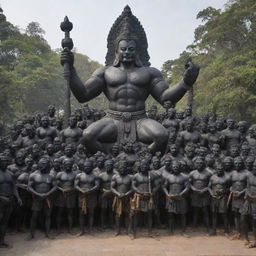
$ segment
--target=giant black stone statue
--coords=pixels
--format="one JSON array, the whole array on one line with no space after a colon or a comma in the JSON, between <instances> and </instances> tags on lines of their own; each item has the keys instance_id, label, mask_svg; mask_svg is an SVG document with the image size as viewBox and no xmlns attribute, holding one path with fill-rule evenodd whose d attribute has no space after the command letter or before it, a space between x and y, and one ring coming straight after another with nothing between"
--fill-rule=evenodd
<instances>
[{"instance_id":1,"label":"giant black stone statue","mask_svg":"<svg viewBox=\"0 0 256 256\"><path fill-rule=\"evenodd\" d=\"M70 87L72 92L79 102L84 103L98 96L103 92L109 101L109 108L105 117L90 125L83 133L82 143L93 153L98 151L109 152L113 144L117 142L122 143L126 141L133 142L138 141L148 145L150 151L155 152L164 150L168 139L168 132L161 124L154 120L147 118L145 110L145 102L149 95L163 105L165 101L178 102L191 87L195 82L199 73L199 67L195 65L190 61L186 64L186 68L183 79L176 85L169 89L160 71L155 68L150 67L149 56L147 50L148 46L145 32L139 21L132 13L129 6L126 6L111 28L108 37L107 51L105 66L97 69L87 81L84 85L79 78L73 65L74 61L73 54L69 51L63 51L61 61L62 65L68 63L71 68L70 73Z\"/></svg>"}]
</instances>

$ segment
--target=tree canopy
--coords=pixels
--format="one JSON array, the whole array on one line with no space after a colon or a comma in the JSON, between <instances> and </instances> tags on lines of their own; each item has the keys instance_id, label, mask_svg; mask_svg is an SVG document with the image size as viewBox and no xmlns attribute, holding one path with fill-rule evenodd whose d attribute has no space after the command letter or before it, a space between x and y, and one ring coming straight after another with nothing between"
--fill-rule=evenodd
<instances>
[{"instance_id":1,"label":"tree canopy","mask_svg":"<svg viewBox=\"0 0 256 256\"><path fill-rule=\"evenodd\" d=\"M54 104L57 108L62 109L64 100L64 88L65 81L63 78L63 69L60 63L60 51L51 49L44 37L44 31L37 22L33 22L29 23L23 34L19 28L8 22L2 13L0 16L0 106L0 124L8 123L24 115L29 115L37 111L46 111L48 104ZM85 55L75 53L75 65L82 79L86 80L94 70L100 66L99 62L92 61ZM73 105L78 104L74 101L71 101Z\"/></svg>"},{"instance_id":2,"label":"tree canopy","mask_svg":"<svg viewBox=\"0 0 256 256\"><path fill-rule=\"evenodd\" d=\"M201 19L202 24L197 27L194 33L194 42L182 53L178 59L166 61L162 67L162 71L168 82L172 85L179 79L184 71L183 67L187 58L191 56L194 62L200 65L201 69L199 77L195 85L194 102L194 111L199 114L211 110L221 115L230 115L238 119L242 119L252 122L256 121L255 107L256 105L256 90L255 92L256 81L256 4L255 0L231 0L227 2L224 10L217 9L209 7L199 12L196 19ZM183 107L186 103L184 99L179 107Z\"/></svg>"}]
</instances>

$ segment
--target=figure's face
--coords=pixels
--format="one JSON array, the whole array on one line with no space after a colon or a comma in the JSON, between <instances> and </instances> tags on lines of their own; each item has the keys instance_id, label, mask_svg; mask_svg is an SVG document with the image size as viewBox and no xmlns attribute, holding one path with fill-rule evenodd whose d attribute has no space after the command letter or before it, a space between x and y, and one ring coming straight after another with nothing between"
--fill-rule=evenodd
<instances>
[{"instance_id":1,"label":"figure's face","mask_svg":"<svg viewBox=\"0 0 256 256\"><path fill-rule=\"evenodd\" d=\"M252 174L256 176L256 162L253 163L252 171L250 172L254 173Z\"/></svg>"},{"instance_id":2,"label":"figure's face","mask_svg":"<svg viewBox=\"0 0 256 256\"><path fill-rule=\"evenodd\" d=\"M177 146L174 144L170 146L170 151L172 155L176 155L177 153Z\"/></svg>"},{"instance_id":3,"label":"figure's face","mask_svg":"<svg viewBox=\"0 0 256 256\"><path fill-rule=\"evenodd\" d=\"M179 172L180 166L178 162L173 162L172 165L172 170L174 174L179 174Z\"/></svg>"},{"instance_id":4,"label":"figure's face","mask_svg":"<svg viewBox=\"0 0 256 256\"><path fill-rule=\"evenodd\" d=\"M192 114L192 109L189 107L185 109L185 115L187 116L191 116Z\"/></svg>"},{"instance_id":5,"label":"figure's face","mask_svg":"<svg viewBox=\"0 0 256 256\"><path fill-rule=\"evenodd\" d=\"M24 163L24 156L22 155L18 155L15 160L15 163L18 165L23 165Z\"/></svg>"},{"instance_id":6,"label":"figure's face","mask_svg":"<svg viewBox=\"0 0 256 256\"><path fill-rule=\"evenodd\" d=\"M77 123L77 118L75 117L70 117L69 122L70 127L72 128L76 127Z\"/></svg>"},{"instance_id":7,"label":"figure's face","mask_svg":"<svg viewBox=\"0 0 256 256\"><path fill-rule=\"evenodd\" d=\"M210 156L207 156L206 160L205 158L207 166L212 167L214 164L214 158Z\"/></svg>"},{"instance_id":8,"label":"figure's face","mask_svg":"<svg viewBox=\"0 0 256 256\"><path fill-rule=\"evenodd\" d=\"M133 152L133 145L132 144L128 144L126 147L126 151L130 153Z\"/></svg>"},{"instance_id":9,"label":"figure's face","mask_svg":"<svg viewBox=\"0 0 256 256\"><path fill-rule=\"evenodd\" d=\"M246 146L242 146L242 149L241 150L242 154L247 155L248 155L250 151L250 147Z\"/></svg>"},{"instance_id":10,"label":"figure's face","mask_svg":"<svg viewBox=\"0 0 256 256\"><path fill-rule=\"evenodd\" d=\"M40 171L44 172L48 172L47 171L49 168L49 161L45 159L41 159L39 162L38 166L40 170Z\"/></svg>"},{"instance_id":11,"label":"figure's face","mask_svg":"<svg viewBox=\"0 0 256 256\"><path fill-rule=\"evenodd\" d=\"M158 160L154 160L152 165L153 165L154 170L155 169L158 169L160 166L160 161Z\"/></svg>"},{"instance_id":12,"label":"figure's face","mask_svg":"<svg viewBox=\"0 0 256 256\"><path fill-rule=\"evenodd\" d=\"M215 144L214 144L212 148L212 151L214 155L216 155L220 153L220 149L219 145Z\"/></svg>"},{"instance_id":13,"label":"figure's face","mask_svg":"<svg viewBox=\"0 0 256 256\"><path fill-rule=\"evenodd\" d=\"M120 175L125 175L126 174L127 166L127 162L121 162L119 167L119 171Z\"/></svg>"},{"instance_id":14,"label":"figure's face","mask_svg":"<svg viewBox=\"0 0 256 256\"><path fill-rule=\"evenodd\" d=\"M216 129L216 126L214 125L209 125L208 129L210 133L215 133Z\"/></svg>"},{"instance_id":15,"label":"figure's face","mask_svg":"<svg viewBox=\"0 0 256 256\"><path fill-rule=\"evenodd\" d=\"M47 128L49 125L49 119L47 117L43 117L41 120L41 123L44 128Z\"/></svg>"},{"instance_id":16,"label":"figure's face","mask_svg":"<svg viewBox=\"0 0 256 256\"><path fill-rule=\"evenodd\" d=\"M227 126L229 129L233 129L234 127L234 125L235 123L233 119L227 119Z\"/></svg>"},{"instance_id":17,"label":"figure's face","mask_svg":"<svg viewBox=\"0 0 256 256\"><path fill-rule=\"evenodd\" d=\"M228 170L232 167L233 163L231 159L227 158L225 159L224 160L224 165L227 170Z\"/></svg>"},{"instance_id":18,"label":"figure's face","mask_svg":"<svg viewBox=\"0 0 256 256\"><path fill-rule=\"evenodd\" d=\"M65 154L68 156L72 156L73 155L73 151L72 147L66 147L65 150Z\"/></svg>"},{"instance_id":19,"label":"figure's face","mask_svg":"<svg viewBox=\"0 0 256 256\"><path fill-rule=\"evenodd\" d=\"M186 124L186 129L187 131L191 131L193 127L193 122L191 121L187 121Z\"/></svg>"},{"instance_id":20,"label":"figure's face","mask_svg":"<svg viewBox=\"0 0 256 256\"><path fill-rule=\"evenodd\" d=\"M234 161L234 166L236 170L238 170L242 169L243 163L242 164L242 159L240 158L236 158Z\"/></svg>"},{"instance_id":21,"label":"figure's face","mask_svg":"<svg viewBox=\"0 0 256 256\"><path fill-rule=\"evenodd\" d=\"M73 161L68 159L69 160L65 160L64 163L64 167L66 171L71 171L73 166Z\"/></svg>"},{"instance_id":22,"label":"figure's face","mask_svg":"<svg viewBox=\"0 0 256 256\"><path fill-rule=\"evenodd\" d=\"M105 166L106 173L107 172L111 172L113 169L113 165L114 167L113 162L107 162Z\"/></svg>"},{"instance_id":23,"label":"figure's face","mask_svg":"<svg viewBox=\"0 0 256 256\"><path fill-rule=\"evenodd\" d=\"M117 53L119 56L120 61L126 63L134 62L135 61L136 51L136 45L135 41L131 40L127 41L128 40L121 40L118 45Z\"/></svg>"},{"instance_id":24,"label":"figure's face","mask_svg":"<svg viewBox=\"0 0 256 256\"><path fill-rule=\"evenodd\" d=\"M55 107L53 106L49 106L48 111L49 116L54 116L55 112Z\"/></svg>"},{"instance_id":25,"label":"figure's face","mask_svg":"<svg viewBox=\"0 0 256 256\"><path fill-rule=\"evenodd\" d=\"M203 159L199 158L198 158L195 163L195 165L196 169L201 170L202 170L204 166L204 162Z\"/></svg>"},{"instance_id":26,"label":"figure's face","mask_svg":"<svg viewBox=\"0 0 256 256\"><path fill-rule=\"evenodd\" d=\"M53 144L55 152L56 151L57 151L61 149L61 142L58 138L57 140L54 140Z\"/></svg>"},{"instance_id":27,"label":"figure's face","mask_svg":"<svg viewBox=\"0 0 256 256\"><path fill-rule=\"evenodd\" d=\"M61 166L61 165L60 161L54 161L53 164L53 166L55 170L59 170Z\"/></svg>"},{"instance_id":28,"label":"figure's face","mask_svg":"<svg viewBox=\"0 0 256 256\"><path fill-rule=\"evenodd\" d=\"M50 156L51 155L54 153L54 148L52 144L50 145L48 145L47 148L47 152Z\"/></svg>"},{"instance_id":29,"label":"figure's face","mask_svg":"<svg viewBox=\"0 0 256 256\"><path fill-rule=\"evenodd\" d=\"M217 174L218 176L222 176L224 173L224 169L222 165L217 165Z\"/></svg>"},{"instance_id":30,"label":"figure's face","mask_svg":"<svg viewBox=\"0 0 256 256\"><path fill-rule=\"evenodd\" d=\"M246 125L243 123L242 123L238 125L238 129L241 133L245 133L246 131Z\"/></svg>"},{"instance_id":31,"label":"figure's face","mask_svg":"<svg viewBox=\"0 0 256 256\"><path fill-rule=\"evenodd\" d=\"M8 164L8 158L4 156L0 158L0 168L4 170L7 168Z\"/></svg>"},{"instance_id":32,"label":"figure's face","mask_svg":"<svg viewBox=\"0 0 256 256\"><path fill-rule=\"evenodd\" d=\"M168 116L169 118L173 118L175 115L175 110L173 109L169 109L168 112Z\"/></svg>"},{"instance_id":33,"label":"figure's face","mask_svg":"<svg viewBox=\"0 0 256 256\"><path fill-rule=\"evenodd\" d=\"M254 162L254 159L248 158L247 158L245 162L245 165L248 170L251 170Z\"/></svg>"},{"instance_id":34,"label":"figure's face","mask_svg":"<svg viewBox=\"0 0 256 256\"><path fill-rule=\"evenodd\" d=\"M165 163L165 169L168 171L172 170L171 169L171 161L170 160L166 160Z\"/></svg>"},{"instance_id":35,"label":"figure's face","mask_svg":"<svg viewBox=\"0 0 256 256\"><path fill-rule=\"evenodd\" d=\"M231 156L235 157L239 155L239 149L235 147L233 147L232 149L231 147L230 154Z\"/></svg>"},{"instance_id":36,"label":"figure's face","mask_svg":"<svg viewBox=\"0 0 256 256\"><path fill-rule=\"evenodd\" d=\"M147 173L149 169L148 164L146 163L142 163L140 167L142 173Z\"/></svg>"},{"instance_id":37,"label":"figure's face","mask_svg":"<svg viewBox=\"0 0 256 256\"><path fill-rule=\"evenodd\" d=\"M88 174L92 172L93 167L91 162L85 162L84 165L84 172Z\"/></svg>"}]
</instances>

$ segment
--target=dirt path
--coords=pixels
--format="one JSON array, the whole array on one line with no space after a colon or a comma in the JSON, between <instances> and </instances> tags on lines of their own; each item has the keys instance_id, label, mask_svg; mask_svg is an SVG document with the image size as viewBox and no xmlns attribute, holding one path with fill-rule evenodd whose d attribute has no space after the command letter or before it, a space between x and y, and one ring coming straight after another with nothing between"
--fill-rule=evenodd
<instances>
[{"instance_id":1,"label":"dirt path","mask_svg":"<svg viewBox=\"0 0 256 256\"><path fill-rule=\"evenodd\" d=\"M36 239L32 241L25 241L26 234L9 234L6 239L13 247L10 249L0 249L0 256L131 256L135 255L142 256L213 256L256 256L256 249L248 249L244 246L243 241L237 240L231 240L221 234L215 237L208 237L202 232L188 232L190 239L177 234L172 236L168 236L165 231L159 231L160 235L155 238L147 238L143 230L138 234L139 238L135 240L131 240L129 236L123 235L114 238L114 232L110 231L104 232L97 231L93 236L85 235L82 237L77 237L66 234L63 234L51 240L45 239L42 233L36 232Z\"/></svg>"}]
</instances>

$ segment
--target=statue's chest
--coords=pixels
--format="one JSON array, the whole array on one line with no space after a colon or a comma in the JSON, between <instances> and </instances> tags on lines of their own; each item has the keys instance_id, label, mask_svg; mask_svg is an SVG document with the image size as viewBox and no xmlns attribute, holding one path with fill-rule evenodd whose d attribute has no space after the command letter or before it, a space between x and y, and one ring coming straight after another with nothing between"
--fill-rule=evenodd
<instances>
[{"instance_id":1,"label":"statue's chest","mask_svg":"<svg viewBox=\"0 0 256 256\"><path fill-rule=\"evenodd\" d=\"M128 84L133 85L137 87L143 87L147 85L150 81L150 75L145 69L141 68L135 69L130 71L122 70L118 68L112 68L108 69L105 73L105 79L107 83L108 86L112 87L116 87L121 85Z\"/></svg>"}]
</instances>

